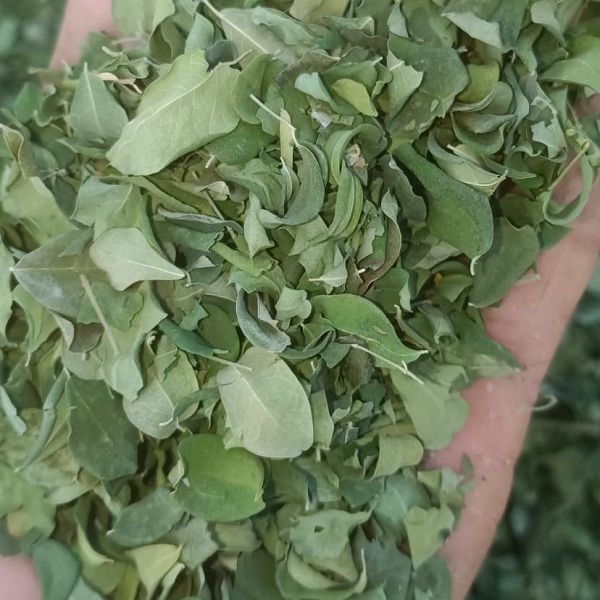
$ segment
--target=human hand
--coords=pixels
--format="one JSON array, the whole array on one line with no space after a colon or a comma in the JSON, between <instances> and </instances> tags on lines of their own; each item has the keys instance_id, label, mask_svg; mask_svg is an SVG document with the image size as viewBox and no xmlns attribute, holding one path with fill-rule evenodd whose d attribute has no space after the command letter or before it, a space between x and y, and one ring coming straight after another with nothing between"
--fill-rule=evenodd
<instances>
[{"instance_id":1,"label":"human hand","mask_svg":"<svg viewBox=\"0 0 600 600\"><path fill-rule=\"evenodd\" d=\"M466 427L455 439L451 447L432 458L435 464L459 468L462 457L467 454L475 466L475 488L468 498L459 527L446 544L444 552L453 573L455 600L464 598L484 559L505 506L512 482L513 470L525 437L532 407L537 397L539 386L570 317L594 270L600 245L600 186L596 186L590 205L569 236L539 259L538 280L518 285L500 307L486 311L488 331L492 337L513 351L525 369L519 375L492 381L480 381L466 394L471 406L471 416ZM75 61L82 41L90 30L113 31L110 0L70 0L53 61L54 66ZM32 565L24 559L12 557L0 560L0 600L37 600L40 596ZM574 174L564 182L561 194L568 198L579 185L579 177Z\"/></svg>"},{"instance_id":2,"label":"human hand","mask_svg":"<svg viewBox=\"0 0 600 600\"><path fill-rule=\"evenodd\" d=\"M464 429L456 435L450 447L436 454L432 459L434 465L459 469L463 457L467 454L474 466L474 489L467 497L458 527L442 549L453 575L453 600L465 598L487 554L504 511L511 489L515 465L523 446L533 407L538 397L539 388L570 319L596 268L600 249L600 180L593 189L588 206L567 237L540 257L536 279L518 284L497 308L488 309L484 314L488 335L513 352L524 369L516 375L499 379L478 381L465 395L471 407L469 419ZM581 186L581 175L574 170L562 183L557 193L557 200L569 200L576 196ZM593 100L595 110L600 110L600 96Z\"/></svg>"}]
</instances>

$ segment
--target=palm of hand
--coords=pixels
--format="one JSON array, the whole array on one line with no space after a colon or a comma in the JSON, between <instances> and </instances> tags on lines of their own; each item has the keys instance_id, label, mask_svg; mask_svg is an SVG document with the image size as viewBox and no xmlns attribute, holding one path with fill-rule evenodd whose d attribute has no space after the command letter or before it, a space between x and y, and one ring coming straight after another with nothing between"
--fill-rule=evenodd
<instances>
[{"instance_id":1,"label":"palm of hand","mask_svg":"<svg viewBox=\"0 0 600 600\"><path fill-rule=\"evenodd\" d=\"M597 182L586 210L569 235L556 246L542 255L538 263L538 279L516 286L498 308L486 310L485 317L488 334L513 352L524 369L516 375L496 380L480 380L465 394L472 410L467 425L455 438L451 446L434 457L434 464L459 468L463 456L468 454L475 468L475 487L467 498L459 526L443 548L453 573L454 599L460 600L466 596L492 542L496 528L501 518L510 492L515 464L520 454L527 431L532 408L538 396L539 387L571 316L596 267L600 248L600 182ZM575 196L580 183L579 174L573 173L561 187L560 196L566 199Z\"/></svg>"}]
</instances>

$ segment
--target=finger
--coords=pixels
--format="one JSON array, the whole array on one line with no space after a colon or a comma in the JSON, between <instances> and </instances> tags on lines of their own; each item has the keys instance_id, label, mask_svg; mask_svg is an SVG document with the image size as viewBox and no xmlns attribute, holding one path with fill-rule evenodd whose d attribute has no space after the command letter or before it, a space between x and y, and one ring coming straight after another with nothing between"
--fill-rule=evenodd
<instances>
[{"instance_id":1,"label":"finger","mask_svg":"<svg viewBox=\"0 0 600 600\"><path fill-rule=\"evenodd\" d=\"M468 495L459 526L444 548L454 579L454 599L464 598L478 571L493 540L495 530L504 510L511 486L514 468L526 434L532 407L537 398L539 387L571 316L596 267L600 245L600 184L596 184L590 203L571 233L558 245L541 256L538 265L539 279L517 285L499 308L486 310L485 317L488 334L511 350L526 369L517 375L497 380L487 380L476 383L466 394L471 410L469 421L448 449L436 455L435 464L458 468L465 453L471 458L475 469L474 490ZM577 179L574 174L565 183L565 194L570 196L576 191Z\"/></svg>"},{"instance_id":2,"label":"finger","mask_svg":"<svg viewBox=\"0 0 600 600\"><path fill-rule=\"evenodd\" d=\"M32 562L24 556L6 556L0 558L0 600L37 600L41 599L41 593Z\"/></svg>"},{"instance_id":3,"label":"finger","mask_svg":"<svg viewBox=\"0 0 600 600\"><path fill-rule=\"evenodd\" d=\"M112 16L112 0L68 0L63 23L51 62L51 66L58 67L63 61L71 65L79 60L82 44L89 33L93 31L104 31L108 33L115 33L115 28Z\"/></svg>"}]
</instances>

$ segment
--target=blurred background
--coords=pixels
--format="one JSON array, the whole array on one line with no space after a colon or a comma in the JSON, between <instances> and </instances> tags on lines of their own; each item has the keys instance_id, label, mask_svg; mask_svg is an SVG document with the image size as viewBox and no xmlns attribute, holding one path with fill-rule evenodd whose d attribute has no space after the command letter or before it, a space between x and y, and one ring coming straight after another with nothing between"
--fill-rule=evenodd
<instances>
[{"instance_id":1,"label":"blurred background","mask_svg":"<svg viewBox=\"0 0 600 600\"><path fill-rule=\"evenodd\" d=\"M599 270L577 312L542 389L539 408L535 413L525 452L518 466L514 488L505 519L498 533L494 546L469 600L600 600L600 274ZM8 106L24 82L31 77L30 70L47 65L60 20L64 0L0 0L0 106Z\"/></svg>"}]
</instances>

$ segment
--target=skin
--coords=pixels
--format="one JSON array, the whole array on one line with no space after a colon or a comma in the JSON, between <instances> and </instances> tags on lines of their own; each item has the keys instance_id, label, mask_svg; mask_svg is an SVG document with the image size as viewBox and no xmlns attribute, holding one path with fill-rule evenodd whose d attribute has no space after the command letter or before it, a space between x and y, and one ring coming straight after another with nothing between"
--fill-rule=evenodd
<instances>
[{"instance_id":1,"label":"skin","mask_svg":"<svg viewBox=\"0 0 600 600\"><path fill-rule=\"evenodd\" d=\"M492 543L497 525L502 517L511 488L515 465L521 451L540 385L572 314L596 267L600 250L600 183L596 183L589 205L568 236L552 249L544 253L538 261L537 278L516 286L498 308L488 309L484 315L489 335L512 351L524 367L522 372L511 377L477 382L465 395L472 409L467 426L457 435L449 448L431 457L431 466L447 466L458 469L465 454L469 456L474 466L474 488L467 498L459 526L447 542L443 551L453 573L453 600L464 600ZM54 66L77 61L79 48L87 33L93 30L114 31L109 0L69 0L64 23L52 62ZM39 600L41 596L32 565L26 557L0 557L0 600ZM580 178L575 169L564 181L557 195L559 199L567 200L575 197L580 186ZM600 101L596 99L584 108L600 110Z\"/></svg>"}]
</instances>

